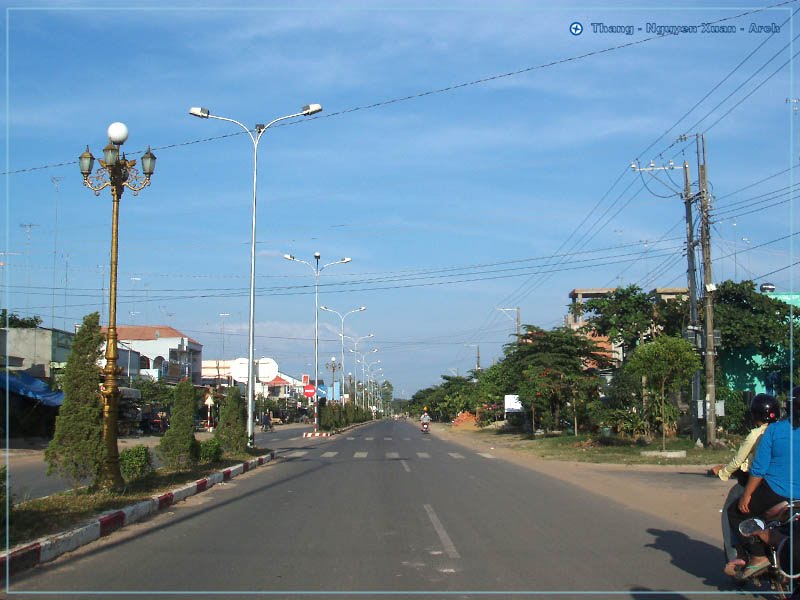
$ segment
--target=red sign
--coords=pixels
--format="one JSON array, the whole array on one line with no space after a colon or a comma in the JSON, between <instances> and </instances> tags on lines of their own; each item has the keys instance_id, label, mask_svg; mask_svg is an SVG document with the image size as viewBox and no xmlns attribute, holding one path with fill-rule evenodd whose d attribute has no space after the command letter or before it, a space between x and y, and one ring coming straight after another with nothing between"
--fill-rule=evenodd
<instances>
[{"instance_id":1,"label":"red sign","mask_svg":"<svg viewBox=\"0 0 800 600\"><path fill-rule=\"evenodd\" d=\"M305 386L304 385L303 392L305 397L310 398L314 397L316 391L315 386L314 386L310 384Z\"/></svg>"}]
</instances>

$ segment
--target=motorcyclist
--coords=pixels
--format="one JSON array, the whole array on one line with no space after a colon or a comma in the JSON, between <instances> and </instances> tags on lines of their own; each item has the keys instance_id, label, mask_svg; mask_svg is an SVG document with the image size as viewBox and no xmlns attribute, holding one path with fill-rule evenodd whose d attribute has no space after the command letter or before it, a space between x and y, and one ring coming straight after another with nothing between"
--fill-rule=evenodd
<instances>
[{"instance_id":1,"label":"motorcyclist","mask_svg":"<svg viewBox=\"0 0 800 600\"><path fill-rule=\"evenodd\" d=\"M753 399L750 405L750 413L753 426L749 433L739 447L734 457L725 465L720 464L709 469L708 475L717 477L725 482L732 478L737 482L730 490L724 503L721 518L724 549L726 557L725 573L731 576L737 575L738 571L745 566L746 561L738 553L733 544L734 538L728 514L729 507L737 503L743 492L748 477L747 473L756 453L758 443L768 424L777 421L780 412L778 403L774 397L768 394L758 394Z\"/></svg>"},{"instance_id":2,"label":"motorcyclist","mask_svg":"<svg viewBox=\"0 0 800 600\"><path fill-rule=\"evenodd\" d=\"M738 504L731 506L728 511L731 521L731 525L736 531L741 522L748 517L762 514L773 506L790 498L800 498L800 444L792 443L792 437L798 435L797 429L800 428L800 385L793 389L788 405L787 417L768 426L759 443L755 457L750 467L749 478ZM766 555L766 547L761 543L748 540L741 540L740 551L749 551L750 559L742 571L741 578L745 579L757 575L769 566L769 561Z\"/></svg>"},{"instance_id":3,"label":"motorcyclist","mask_svg":"<svg viewBox=\"0 0 800 600\"><path fill-rule=\"evenodd\" d=\"M420 420L423 429L430 424L431 418L427 411L427 407L426 406Z\"/></svg>"}]
</instances>

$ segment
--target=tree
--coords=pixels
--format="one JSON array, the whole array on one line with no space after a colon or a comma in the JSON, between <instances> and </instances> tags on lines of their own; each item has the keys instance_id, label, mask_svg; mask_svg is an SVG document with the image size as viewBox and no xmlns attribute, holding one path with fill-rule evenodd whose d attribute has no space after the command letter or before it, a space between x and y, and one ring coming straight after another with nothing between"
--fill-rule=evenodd
<instances>
[{"instance_id":1,"label":"tree","mask_svg":"<svg viewBox=\"0 0 800 600\"><path fill-rule=\"evenodd\" d=\"M618 288L601 298L593 298L582 304L574 305L573 311L588 314L587 328L612 340L621 341L625 358L640 343L647 337L654 334L657 317L655 308L656 300L652 294L644 293L636 284L623 288Z\"/></svg>"},{"instance_id":2,"label":"tree","mask_svg":"<svg viewBox=\"0 0 800 600\"><path fill-rule=\"evenodd\" d=\"M0 327L15 328L35 328L42 324L42 318L38 316L23 318L16 313L8 313L7 309L0 309Z\"/></svg>"},{"instance_id":3,"label":"tree","mask_svg":"<svg viewBox=\"0 0 800 600\"><path fill-rule=\"evenodd\" d=\"M568 402L573 406L573 427L577 429L577 406L585 403L598 387L597 372L610 366L610 358L591 337L566 327L556 328L548 331L527 324L523 343L510 345L504 362L517 380L516 392L520 394L522 403L530 409L535 424L538 412L542 426L556 429L561 427L561 414Z\"/></svg>"},{"instance_id":4,"label":"tree","mask_svg":"<svg viewBox=\"0 0 800 600\"><path fill-rule=\"evenodd\" d=\"M195 390L190 381L184 379L176 386L174 394L174 405L170 417L170 427L161 439L157 448L157 453L166 465L179 470L191 466L196 463L199 457L199 444L194 435L194 419L196 404Z\"/></svg>"},{"instance_id":5,"label":"tree","mask_svg":"<svg viewBox=\"0 0 800 600\"><path fill-rule=\"evenodd\" d=\"M245 451L248 439L247 432L247 418L245 405L238 387L233 386L228 388L225 398L220 409L220 417L218 425L215 431L215 438L218 439L224 451L230 453L241 453Z\"/></svg>"},{"instance_id":6,"label":"tree","mask_svg":"<svg viewBox=\"0 0 800 600\"><path fill-rule=\"evenodd\" d=\"M84 481L90 479L92 488L98 485L101 464L105 457L105 449L103 443L103 404L100 392L101 372L98 362L101 356L101 347L105 340L99 326L99 313L95 312L84 317L82 325L76 333L63 375L64 400L57 415L54 435L45 452L45 459L48 464L48 475L56 473L70 480L75 489Z\"/></svg>"},{"instance_id":7,"label":"tree","mask_svg":"<svg viewBox=\"0 0 800 600\"><path fill-rule=\"evenodd\" d=\"M680 387L688 384L694 372L700 369L701 365L698 357L689 342L680 338L669 336L660 336L652 342L637 347L629 358L626 369L646 379L648 387L658 394L659 405L661 410L662 450L666 449L667 412L666 407L666 395L668 391L678 391Z\"/></svg>"},{"instance_id":8,"label":"tree","mask_svg":"<svg viewBox=\"0 0 800 600\"><path fill-rule=\"evenodd\" d=\"M786 303L756 291L755 283L751 281L734 282L726 281L718 285L714 301L715 326L721 333L721 347L719 351L721 364L726 365L725 377L734 389L748 389L752 384L751 377L738 382L733 372L733 363L742 363L750 375L760 371L764 380L772 373L781 373L788 381L791 368L790 349L794 340L794 355L800 350L800 341L796 335L792 341L789 332L790 315L794 316L794 330L800 328L800 315ZM764 360L755 359L758 354ZM786 380L783 387L789 387Z\"/></svg>"}]
</instances>

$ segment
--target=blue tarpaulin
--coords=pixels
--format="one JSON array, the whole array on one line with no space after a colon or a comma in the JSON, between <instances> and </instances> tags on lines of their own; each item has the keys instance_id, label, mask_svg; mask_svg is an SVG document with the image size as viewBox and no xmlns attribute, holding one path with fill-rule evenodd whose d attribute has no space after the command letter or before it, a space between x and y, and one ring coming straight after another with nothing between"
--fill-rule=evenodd
<instances>
[{"instance_id":1,"label":"blue tarpaulin","mask_svg":"<svg viewBox=\"0 0 800 600\"><path fill-rule=\"evenodd\" d=\"M38 401L47 406L57 407L62 404L64 395L61 391L52 391L47 384L42 381L23 372L17 372L16 374L4 373L0 373L0 390L8 389L12 393Z\"/></svg>"}]
</instances>

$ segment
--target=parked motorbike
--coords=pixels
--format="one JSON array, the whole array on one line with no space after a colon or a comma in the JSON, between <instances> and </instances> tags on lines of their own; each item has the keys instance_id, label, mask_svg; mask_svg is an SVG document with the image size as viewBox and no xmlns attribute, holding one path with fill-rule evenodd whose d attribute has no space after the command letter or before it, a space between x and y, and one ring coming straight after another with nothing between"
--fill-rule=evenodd
<instances>
[{"instance_id":1,"label":"parked motorbike","mask_svg":"<svg viewBox=\"0 0 800 600\"><path fill-rule=\"evenodd\" d=\"M791 554L788 544L789 538L789 530L793 523L800 523L800 499L791 503L783 502L770 509L761 517L751 518L744 521L739 525L739 532L746 537L752 537L756 536L768 547L767 556L769 560L769 566L759 574L742 580L742 582L750 582L759 587L767 585L776 593L776 597L781 599L788 598L794 586L796 596L800 582L800 573L790 574L783 569L788 567L788 558Z\"/></svg>"},{"instance_id":2,"label":"parked motorbike","mask_svg":"<svg viewBox=\"0 0 800 600\"><path fill-rule=\"evenodd\" d=\"M423 422L421 425L421 432L424 433L429 433L429 423L427 422Z\"/></svg>"}]
</instances>

